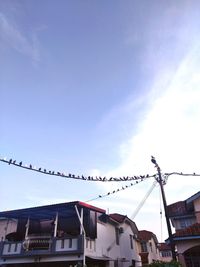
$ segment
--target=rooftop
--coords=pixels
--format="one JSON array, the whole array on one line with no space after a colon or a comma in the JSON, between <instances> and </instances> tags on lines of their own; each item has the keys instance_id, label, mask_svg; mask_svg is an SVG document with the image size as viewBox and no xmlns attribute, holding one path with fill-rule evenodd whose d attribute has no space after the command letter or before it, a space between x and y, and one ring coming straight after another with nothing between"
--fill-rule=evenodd
<instances>
[{"instance_id":1,"label":"rooftop","mask_svg":"<svg viewBox=\"0 0 200 267\"><path fill-rule=\"evenodd\" d=\"M75 202L71 202L56 204L41 206L22 209L7 211L0 212L0 218L12 218L16 219L21 218L26 218L30 217L33 219L50 219L55 218L55 217L58 212L59 217L70 217L75 215L76 213L75 206L77 206L77 208L83 208L99 212L100 213L105 213L106 211L102 209L96 207L80 201L73 201Z\"/></svg>"}]
</instances>

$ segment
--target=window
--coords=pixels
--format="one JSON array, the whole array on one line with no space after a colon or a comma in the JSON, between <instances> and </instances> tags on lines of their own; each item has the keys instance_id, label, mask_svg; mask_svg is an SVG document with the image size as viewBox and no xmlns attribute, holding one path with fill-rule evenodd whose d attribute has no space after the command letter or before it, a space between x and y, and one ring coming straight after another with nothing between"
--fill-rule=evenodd
<instances>
[{"instance_id":1,"label":"window","mask_svg":"<svg viewBox=\"0 0 200 267\"><path fill-rule=\"evenodd\" d=\"M171 251L162 251L161 254L162 257L171 257L172 256Z\"/></svg>"},{"instance_id":2,"label":"window","mask_svg":"<svg viewBox=\"0 0 200 267\"><path fill-rule=\"evenodd\" d=\"M188 227L195 223L194 219L192 218L184 218L186 219L181 219L180 222L180 228L183 229Z\"/></svg>"},{"instance_id":3,"label":"window","mask_svg":"<svg viewBox=\"0 0 200 267\"><path fill-rule=\"evenodd\" d=\"M149 242L151 252L153 252L152 243L153 242Z\"/></svg>"},{"instance_id":4,"label":"window","mask_svg":"<svg viewBox=\"0 0 200 267\"><path fill-rule=\"evenodd\" d=\"M141 251L144 252L148 252L147 247L147 245L145 241L142 241L141 244Z\"/></svg>"},{"instance_id":5,"label":"window","mask_svg":"<svg viewBox=\"0 0 200 267\"><path fill-rule=\"evenodd\" d=\"M119 228L116 227L115 229L116 241L116 245L119 245Z\"/></svg>"},{"instance_id":6,"label":"window","mask_svg":"<svg viewBox=\"0 0 200 267\"><path fill-rule=\"evenodd\" d=\"M130 235L130 246L132 250L133 248L133 237L134 236Z\"/></svg>"}]
</instances>

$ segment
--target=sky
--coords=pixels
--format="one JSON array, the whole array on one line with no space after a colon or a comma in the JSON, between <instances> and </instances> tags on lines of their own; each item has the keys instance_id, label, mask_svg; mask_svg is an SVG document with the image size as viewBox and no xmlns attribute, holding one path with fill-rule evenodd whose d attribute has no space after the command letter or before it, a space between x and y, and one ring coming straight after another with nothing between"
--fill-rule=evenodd
<instances>
[{"instance_id":1,"label":"sky","mask_svg":"<svg viewBox=\"0 0 200 267\"><path fill-rule=\"evenodd\" d=\"M111 0L107 1L87 0L46 0L38 2L33 0L0 0L0 156L47 169L82 175L120 176L148 174L155 174L156 170L151 162L151 155L155 156L163 173L171 172L200 173L199 157L200 145L199 139L200 133L200 88L200 2L193 0L172 1L148 0ZM105 183L73 180L41 174L12 166L1 162L0 167L1 178L0 211L79 200L86 201L120 188L131 183ZM135 221L139 230L149 230L154 232L160 242L167 238L164 214L158 184L154 189L137 215L132 216L155 181L151 178L118 193L88 203L104 209L111 214L116 212L126 215ZM200 190L200 178L171 175L164 186L168 204L184 200Z\"/></svg>"}]
</instances>

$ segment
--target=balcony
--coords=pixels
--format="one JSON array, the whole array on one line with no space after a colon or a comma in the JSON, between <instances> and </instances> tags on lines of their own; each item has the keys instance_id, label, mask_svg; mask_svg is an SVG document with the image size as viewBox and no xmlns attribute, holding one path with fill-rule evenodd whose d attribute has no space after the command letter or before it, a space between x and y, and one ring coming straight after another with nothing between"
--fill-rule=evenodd
<instances>
[{"instance_id":1,"label":"balcony","mask_svg":"<svg viewBox=\"0 0 200 267\"><path fill-rule=\"evenodd\" d=\"M28 236L25 240L21 241L14 242L12 241L4 241L0 242L0 258L14 258L30 256L38 255L36 256L49 255L53 256L60 255L81 254L83 251L83 237L80 235L81 236L73 237L54 238L47 236Z\"/></svg>"}]
</instances>

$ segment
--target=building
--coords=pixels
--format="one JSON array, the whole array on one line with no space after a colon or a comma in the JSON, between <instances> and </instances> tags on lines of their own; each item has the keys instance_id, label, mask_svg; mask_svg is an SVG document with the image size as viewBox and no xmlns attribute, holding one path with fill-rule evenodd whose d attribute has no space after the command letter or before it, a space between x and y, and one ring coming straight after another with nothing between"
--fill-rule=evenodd
<instances>
[{"instance_id":1,"label":"building","mask_svg":"<svg viewBox=\"0 0 200 267\"><path fill-rule=\"evenodd\" d=\"M118 267L141 266L141 260L138 251L138 231L136 225L128 217L117 214L108 215L104 210L79 201L64 203L44 206L8 211L0 212L0 232L1 236L0 249L0 266L21 267L25 266L30 267L38 266L43 267L64 267L82 266L86 263L88 267Z\"/></svg>"},{"instance_id":2,"label":"building","mask_svg":"<svg viewBox=\"0 0 200 267\"><path fill-rule=\"evenodd\" d=\"M149 231L145 230L140 230L139 233L138 238L139 236L141 247L140 253L142 264L142 266L145 266L151 263L160 259L159 255L158 246L158 242L157 238L155 234Z\"/></svg>"},{"instance_id":3,"label":"building","mask_svg":"<svg viewBox=\"0 0 200 267\"><path fill-rule=\"evenodd\" d=\"M158 243L158 247L159 253L160 261L167 262L173 261L172 260L172 256L171 247L166 243Z\"/></svg>"},{"instance_id":4,"label":"building","mask_svg":"<svg viewBox=\"0 0 200 267\"><path fill-rule=\"evenodd\" d=\"M175 229L175 233L173 237L177 250L178 258L184 267L185 266L192 267L196 266L200 266L200 191L184 201L180 201L172 204L168 206L168 214L171 220L172 224Z\"/></svg>"},{"instance_id":5,"label":"building","mask_svg":"<svg viewBox=\"0 0 200 267\"><path fill-rule=\"evenodd\" d=\"M130 264L127 266L140 266L141 264L141 259L139 255L140 249L140 242L138 236L139 232L137 227L135 223L126 216L120 214L114 213L116 214L110 214L108 219L116 223L117 221L117 228L118 234L116 233L119 237L120 249L122 257L122 258L118 259L122 261L126 261Z\"/></svg>"}]
</instances>

